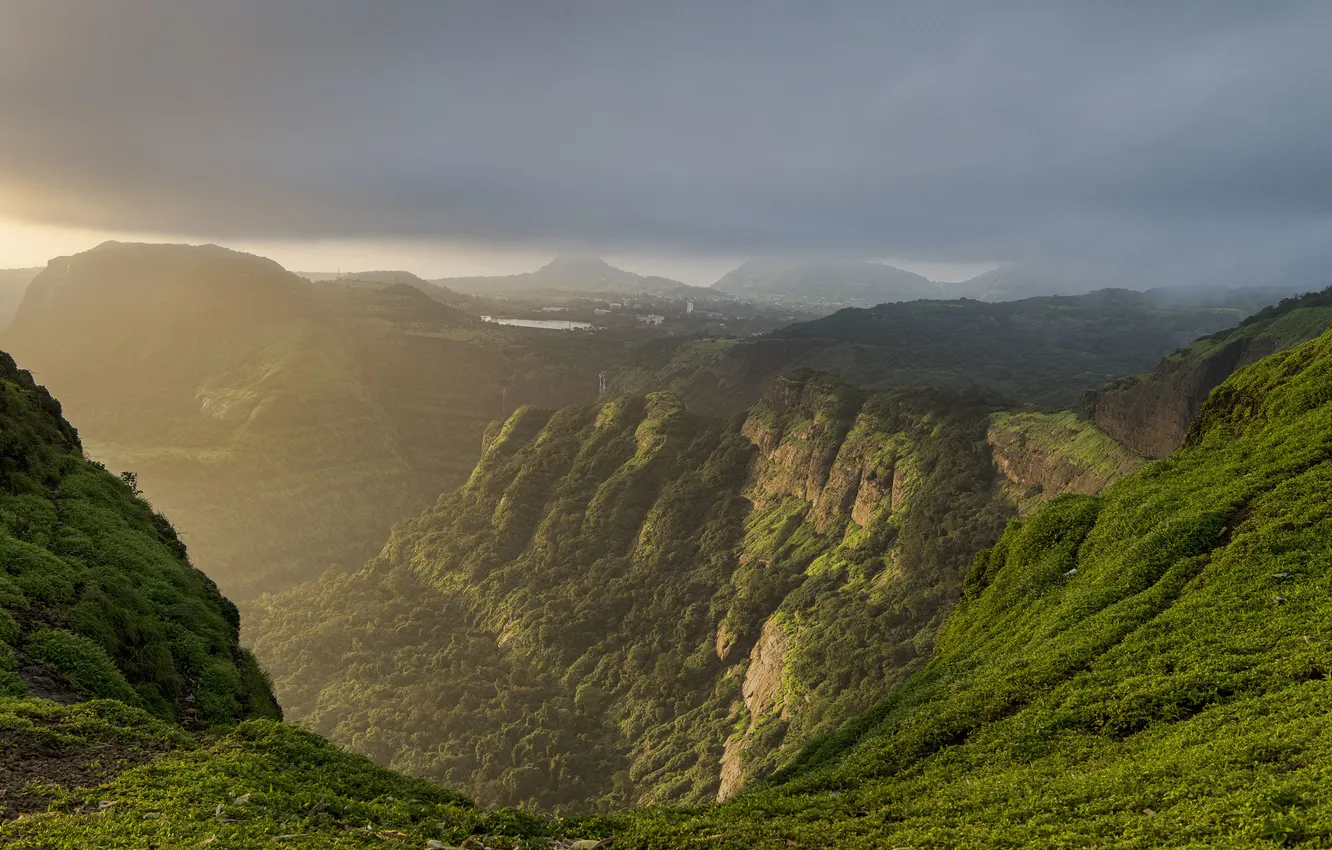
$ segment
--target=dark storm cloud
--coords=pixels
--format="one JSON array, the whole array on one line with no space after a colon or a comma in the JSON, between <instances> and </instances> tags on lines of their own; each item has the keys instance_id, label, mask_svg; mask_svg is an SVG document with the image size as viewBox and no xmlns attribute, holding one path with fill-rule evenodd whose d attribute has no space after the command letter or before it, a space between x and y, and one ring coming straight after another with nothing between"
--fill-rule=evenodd
<instances>
[{"instance_id":1,"label":"dark storm cloud","mask_svg":"<svg viewBox=\"0 0 1332 850\"><path fill-rule=\"evenodd\" d=\"M1332 243L1332 59L1332 4L1322 2L1032 3L744 2L492 2L284 0L3 0L0 13L0 200L20 214L76 224L241 237L466 237L501 242L576 240L600 246L652 245L691 250L843 250L931 254L937 257L1105 256L1158 262L1318 255Z\"/></svg>"}]
</instances>

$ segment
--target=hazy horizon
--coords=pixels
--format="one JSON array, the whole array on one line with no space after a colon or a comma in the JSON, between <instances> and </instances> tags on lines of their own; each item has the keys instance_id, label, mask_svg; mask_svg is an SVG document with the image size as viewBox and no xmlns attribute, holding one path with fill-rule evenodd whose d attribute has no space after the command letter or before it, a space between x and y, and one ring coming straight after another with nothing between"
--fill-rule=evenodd
<instances>
[{"instance_id":1,"label":"hazy horizon","mask_svg":"<svg viewBox=\"0 0 1332 850\"><path fill-rule=\"evenodd\" d=\"M162 243L214 244L267 257L295 272L326 273L378 270L403 270L426 279L517 274L534 270L561 253L595 253L613 266L641 274L665 277L696 286L708 286L751 257L741 256L716 257L594 251L447 245L425 242L391 243L361 243L341 240L297 242L236 241L167 233L126 233L37 225L0 219L0 268L42 268L51 258L79 253L107 241ZM942 282L959 282L999 266L1001 262L958 262L866 257L867 261L884 263Z\"/></svg>"},{"instance_id":2,"label":"hazy horizon","mask_svg":"<svg viewBox=\"0 0 1332 850\"><path fill-rule=\"evenodd\" d=\"M1149 269L1176 282L1321 279L1332 258L1332 184L1323 142L1332 126L1332 65L1324 57L1332 7L1310 2L1212 5L1205 16L1188 7L951 3L928 6L844 0L829 5L534 3L245 2L180 6L135 0L109 5L77 0L17 0L0 11L0 105L8 130L0 140L0 266L24 266L123 235L168 234L171 241L211 242L263 253L294 269L397 266L429 277L523 272L560 250L588 251L692 284L709 283L742 258L780 253L876 257L940 280L964 278L1003 261L1048 261Z\"/></svg>"}]
</instances>

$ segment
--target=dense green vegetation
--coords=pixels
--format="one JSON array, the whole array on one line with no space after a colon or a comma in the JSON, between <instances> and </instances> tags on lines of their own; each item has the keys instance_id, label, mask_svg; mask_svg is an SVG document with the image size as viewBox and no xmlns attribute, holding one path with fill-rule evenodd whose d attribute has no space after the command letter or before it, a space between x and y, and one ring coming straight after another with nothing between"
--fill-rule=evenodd
<instances>
[{"instance_id":1,"label":"dense green vegetation","mask_svg":"<svg viewBox=\"0 0 1332 850\"><path fill-rule=\"evenodd\" d=\"M939 393L865 395L822 375L780 378L748 416L721 421L697 417L666 393L548 411L525 407L487 432L482 460L466 485L396 532L383 554L357 574L332 574L264 603L265 635L294 659L285 688L314 709L311 722L374 757L428 776L473 776L481 798L612 807L642 801L672 804L559 819L507 809L487 813L456 793L390 771L269 718L277 713L257 668L235 642L235 611L189 563L173 529L122 480L86 460L57 403L9 360L0 361L0 536L6 548L0 587L0 840L18 847L283 846L545 847L615 835L615 848L960 847L1320 847L1332 839L1328 599L1332 579L1332 333L1239 370L1208 397L1179 451L1090 495L1063 495L1018 520L995 486L985 433L997 421L1040 438L1068 417L992 417L991 406ZM739 776L744 791L721 805L677 805L701 801ZM277 613L305 620L288 632Z\"/></svg>"},{"instance_id":2,"label":"dense green vegetation","mask_svg":"<svg viewBox=\"0 0 1332 850\"><path fill-rule=\"evenodd\" d=\"M184 546L169 522L139 497L133 485L83 457L77 433L62 417L60 405L6 354L0 354L0 696L34 695L62 699L105 697L143 708L157 716L195 726L210 726L249 716L281 716L254 658L238 645L239 617L235 606L221 596L213 582L189 564Z\"/></svg>"},{"instance_id":3,"label":"dense green vegetation","mask_svg":"<svg viewBox=\"0 0 1332 850\"><path fill-rule=\"evenodd\" d=\"M722 421L691 416L670 393L548 411L522 409L488 434L486 452L469 482L420 518L397 528L383 554L353 576L338 572L260 603L247 628L291 715L377 761L463 789L484 802L569 807L626 805L638 801L704 800L732 794L744 778L769 772L805 742L854 716L920 663L975 551L994 540L1011 508L997 492L985 439L988 407L941 394L867 397L825 376L783 378L749 416Z\"/></svg>"},{"instance_id":4,"label":"dense green vegetation","mask_svg":"<svg viewBox=\"0 0 1332 850\"><path fill-rule=\"evenodd\" d=\"M791 325L759 339L739 341L710 352L685 343L675 359L616 370L617 385L626 389L669 388L698 409L733 411L751 404L774 375L804 367L830 372L860 387L885 388L939 387L1000 392L1012 402L1056 409L1070 407L1082 392L1124 375L1143 370L1163 355L1200 336L1235 324L1244 314L1229 307L1200 307L1187 303L1165 303L1146 294L1121 290L1106 290L1076 297L1044 297L1001 303L925 300L842 310L826 318Z\"/></svg>"},{"instance_id":5,"label":"dense green vegetation","mask_svg":"<svg viewBox=\"0 0 1332 850\"><path fill-rule=\"evenodd\" d=\"M557 407L596 399L600 373L607 372L622 390L641 394L665 388L676 391L692 409L735 412L751 405L774 375L808 364L883 389L977 381L1024 400L1063 399L1125 372L1139 370L1180 343L1239 317L1223 308L1161 307L1125 295L987 305L970 302L890 305L868 330L861 321L876 311L853 311L762 338L646 341L632 333L564 334L503 327L478 320L484 302L397 272L374 272L313 284L268 260L211 246L110 244L54 261L33 280L28 301L0 341L40 375L78 421L90 452L116 470L135 470L146 494L182 529L197 563L244 609L256 595L315 577L334 564L354 569L379 550L395 522L417 513L468 477L478 458L485 425L525 404ZM534 275L548 282L638 285L650 280L584 259L567 258ZM1111 338L1099 329L1136 323L1142 330ZM1003 333L986 324L993 309L1002 313ZM727 318L737 329L750 319Z\"/></svg>"},{"instance_id":6,"label":"dense green vegetation","mask_svg":"<svg viewBox=\"0 0 1332 850\"><path fill-rule=\"evenodd\" d=\"M1332 335L1269 358L1236 374L1205 404L1182 451L1108 487L1100 497L1067 496L1010 525L998 545L978 556L966 582L966 599L951 615L929 664L870 711L805 750L763 787L721 807L633 812L601 824L635 848L793 846L1028 847L1322 847L1332 838L1332 814L1327 795L1332 748L1325 718L1332 705L1326 608L1332 573Z\"/></svg>"}]
</instances>

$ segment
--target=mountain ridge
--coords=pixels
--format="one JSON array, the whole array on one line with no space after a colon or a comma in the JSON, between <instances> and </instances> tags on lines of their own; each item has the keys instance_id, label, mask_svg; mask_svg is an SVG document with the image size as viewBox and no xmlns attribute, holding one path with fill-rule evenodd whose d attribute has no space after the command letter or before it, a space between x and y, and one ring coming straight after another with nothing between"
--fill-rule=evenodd
<instances>
[{"instance_id":1,"label":"mountain ridge","mask_svg":"<svg viewBox=\"0 0 1332 850\"><path fill-rule=\"evenodd\" d=\"M716 296L709 288L692 286L667 278L641 275L611 266L599 257L580 254L561 254L534 271L509 275L491 276L450 277L433 279L431 283L460 292L476 295L503 295L517 293L535 293L545 290L571 292L635 294L644 293L665 296Z\"/></svg>"},{"instance_id":2,"label":"mountain ridge","mask_svg":"<svg viewBox=\"0 0 1332 850\"><path fill-rule=\"evenodd\" d=\"M737 297L771 297L780 296L823 299L830 301L862 303L866 305L923 298L940 297L940 285L922 276L881 263L848 260L792 262L749 260L710 285L712 289Z\"/></svg>"},{"instance_id":3,"label":"mountain ridge","mask_svg":"<svg viewBox=\"0 0 1332 850\"><path fill-rule=\"evenodd\" d=\"M564 340L516 336L405 282L353 280L311 283L270 260L217 247L108 243L90 251L52 261L32 283L15 322L0 338L64 399L93 452L117 469L136 471L144 490L182 525L200 562L242 605L260 591L318 575L333 563L360 564L380 548L394 522L423 508L466 477L474 465L486 423L525 402L568 403L595 397L597 365L615 353L618 342L587 336Z\"/></svg>"},{"instance_id":4,"label":"mountain ridge","mask_svg":"<svg viewBox=\"0 0 1332 850\"><path fill-rule=\"evenodd\" d=\"M1234 326L1199 339L1161 359L1151 373L1123 377L1100 388L1089 389L1078 401L1079 416L1090 421L1128 448L1145 457L1155 459L1167 456L1184 442L1193 419L1211 391L1239 369L1272 354L1316 338L1332 323L1332 289L1282 299L1278 304L1268 306Z\"/></svg>"}]
</instances>

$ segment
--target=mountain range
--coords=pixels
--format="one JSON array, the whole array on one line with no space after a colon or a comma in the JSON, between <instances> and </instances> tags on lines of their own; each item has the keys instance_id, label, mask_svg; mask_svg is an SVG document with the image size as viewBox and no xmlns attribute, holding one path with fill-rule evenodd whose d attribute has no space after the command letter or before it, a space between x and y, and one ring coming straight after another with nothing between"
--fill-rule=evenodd
<instances>
[{"instance_id":1,"label":"mountain range","mask_svg":"<svg viewBox=\"0 0 1332 850\"><path fill-rule=\"evenodd\" d=\"M237 611L190 562L189 538L140 496L134 476L114 476L93 460L56 400L6 357L1 363L0 600L0 840L20 846L406 846L720 848L911 846L1322 846L1332 835L1323 768L1332 754L1322 719L1332 705L1326 646L1332 394L1332 338L1323 294L1290 301L1187 346L1145 377L1190 397L1203 389L1158 377L1173 357L1218 378L1169 456L1147 464L1075 415L1004 409L974 391L865 391L813 371L779 374L741 417L694 414L670 391L550 408L522 407L486 428L476 469L432 508L400 524L379 556ZM110 246L50 265L20 319L67 312L71 328L105 308L88 271L161 322L177 303L205 307L195 328L239 335L219 302L184 297L174 274L233 292L266 279L273 322L312 321L310 286L262 260L207 251ZM340 289L329 311L368 310L370 324L438 311L437 329L468 318L402 284ZM392 772L282 722L266 681L237 638L243 623L290 714L382 764L460 784L481 800ZM110 360L131 375L155 343L119 344ZM162 386L169 388L217 353L204 343ZM506 802L540 803L546 810L492 808Z\"/></svg>"},{"instance_id":2,"label":"mountain range","mask_svg":"<svg viewBox=\"0 0 1332 850\"><path fill-rule=\"evenodd\" d=\"M668 297L772 301L794 305L872 306L882 303L928 299L971 298L993 302L1052 295L1078 295L1105 288L1144 290L1152 287L1147 276L1121 269L1039 263L1008 264L959 283L943 283L879 262L834 259L789 261L749 260L707 287L690 286L667 278L640 275L611 266L602 259L587 255L559 255L536 271L514 275L442 278L427 282L408 272L367 272L352 274L301 273L315 282L351 278L409 283L420 288L433 284L456 293L485 296L563 292L654 295Z\"/></svg>"},{"instance_id":3,"label":"mountain range","mask_svg":"<svg viewBox=\"0 0 1332 850\"><path fill-rule=\"evenodd\" d=\"M218 248L109 243L87 252L54 260L36 276L13 324L0 339L64 400L92 453L116 469L138 472L143 490L180 525L198 562L243 606L261 592L315 577L332 563L353 569L379 550L393 523L424 508L470 475L487 423L527 402L549 407L594 400L602 373L621 390L675 389L693 406L717 397L738 410L758 400L769 377L786 370L812 365L882 389L972 379L1021 399L1040 400L1053 390L1062 406L1111 377L1148 368L1155 358L1194 337L1234 322L1240 316L1218 309L1152 308L1123 297L1056 304L1038 301L989 306L940 301L888 306L869 330L854 311L750 341L671 339L648 343L633 335L529 333L479 321L487 302L397 271L361 272L314 284L266 259ZM994 340L983 372L963 353ZM1094 333L1118 320L1141 326L1132 334ZM1029 378L999 378L1005 369Z\"/></svg>"},{"instance_id":4,"label":"mountain range","mask_svg":"<svg viewBox=\"0 0 1332 850\"><path fill-rule=\"evenodd\" d=\"M711 288L739 297L759 298L780 296L870 305L879 303L943 297L940 286L925 277L880 263L857 261L825 261L781 262L752 260L743 264L714 283Z\"/></svg>"}]
</instances>

